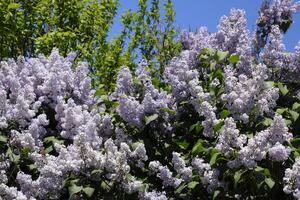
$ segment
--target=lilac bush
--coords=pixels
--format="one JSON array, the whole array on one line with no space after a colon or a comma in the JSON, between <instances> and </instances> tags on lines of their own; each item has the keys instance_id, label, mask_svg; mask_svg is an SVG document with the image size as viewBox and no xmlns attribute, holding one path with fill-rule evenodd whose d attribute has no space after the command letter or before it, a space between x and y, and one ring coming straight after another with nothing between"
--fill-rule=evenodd
<instances>
[{"instance_id":1,"label":"lilac bush","mask_svg":"<svg viewBox=\"0 0 300 200\"><path fill-rule=\"evenodd\" d=\"M216 33L211 33L204 27L194 33L183 32L180 39L183 47L183 51L166 66L163 75L159 81L151 76L152 70L144 59L134 73L125 65L119 70L115 91L105 95L99 95L91 85L89 74L89 63L75 63L73 53L63 58L55 48L49 57L9 59L0 64L0 199L143 199L148 200L185 199L288 199L293 198L300 199L299 165L300 117L299 69L300 58L299 43L294 52L286 52L282 40L285 20L299 9L300 2L280 0L264 1L261 9L256 32L251 34L248 29L244 10L232 9L228 15L221 18ZM259 31L269 29L262 35Z\"/></svg>"}]
</instances>

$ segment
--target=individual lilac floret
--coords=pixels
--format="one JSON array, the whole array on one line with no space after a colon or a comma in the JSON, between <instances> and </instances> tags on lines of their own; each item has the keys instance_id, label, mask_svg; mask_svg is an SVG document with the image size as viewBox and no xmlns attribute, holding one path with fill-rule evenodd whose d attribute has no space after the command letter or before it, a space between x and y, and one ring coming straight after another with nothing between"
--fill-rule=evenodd
<instances>
[{"instance_id":1,"label":"individual lilac floret","mask_svg":"<svg viewBox=\"0 0 300 200\"><path fill-rule=\"evenodd\" d=\"M293 168L287 168L285 171L285 175L283 179L284 185L283 191L287 194L294 194L292 195L296 198L294 199L300 200L300 158L296 158L295 162L292 167Z\"/></svg>"}]
</instances>

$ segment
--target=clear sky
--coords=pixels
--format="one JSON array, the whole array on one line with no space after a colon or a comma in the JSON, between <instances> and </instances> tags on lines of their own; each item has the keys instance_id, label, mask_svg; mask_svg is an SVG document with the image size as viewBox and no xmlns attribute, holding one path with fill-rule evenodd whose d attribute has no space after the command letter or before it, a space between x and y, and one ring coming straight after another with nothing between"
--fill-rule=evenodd
<instances>
[{"instance_id":1,"label":"clear sky","mask_svg":"<svg viewBox=\"0 0 300 200\"><path fill-rule=\"evenodd\" d=\"M244 9L246 12L248 27L251 32L255 27L255 21L257 17L259 8L261 4L262 0L173 0L175 8L176 14L176 20L175 25L180 29L188 29L195 30L199 27L204 26L208 27L209 31L214 32L218 24L220 17L224 15L228 15L231 8L237 8ZM284 37L284 42L288 50L293 51L295 46L300 40L300 11L294 17L294 22L292 26ZM137 8L138 0L120 0L121 7L119 10L119 14L129 9L136 10ZM111 31L111 35L117 34L120 29L120 22L119 24L120 15L118 15Z\"/></svg>"}]
</instances>

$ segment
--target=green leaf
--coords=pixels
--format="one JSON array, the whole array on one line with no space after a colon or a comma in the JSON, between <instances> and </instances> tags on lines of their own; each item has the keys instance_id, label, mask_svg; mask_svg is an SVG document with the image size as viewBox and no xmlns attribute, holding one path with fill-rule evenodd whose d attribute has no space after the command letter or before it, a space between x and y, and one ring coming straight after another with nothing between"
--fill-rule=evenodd
<instances>
[{"instance_id":1,"label":"green leaf","mask_svg":"<svg viewBox=\"0 0 300 200\"><path fill-rule=\"evenodd\" d=\"M300 92L298 92L296 96L296 97L300 102Z\"/></svg>"},{"instance_id":2,"label":"green leaf","mask_svg":"<svg viewBox=\"0 0 300 200\"><path fill-rule=\"evenodd\" d=\"M220 69L215 70L212 75L211 79L214 80L216 78L220 78L218 79L223 80L224 76L224 74L222 70L223 69L218 68Z\"/></svg>"},{"instance_id":3,"label":"green leaf","mask_svg":"<svg viewBox=\"0 0 300 200\"><path fill-rule=\"evenodd\" d=\"M288 126L292 125L292 121L288 119L285 119L285 123L287 127Z\"/></svg>"},{"instance_id":4,"label":"green leaf","mask_svg":"<svg viewBox=\"0 0 300 200\"><path fill-rule=\"evenodd\" d=\"M7 136L1 135L0 136L0 142L7 143L8 139Z\"/></svg>"},{"instance_id":5,"label":"green leaf","mask_svg":"<svg viewBox=\"0 0 300 200\"><path fill-rule=\"evenodd\" d=\"M104 88L104 85L100 85L96 91L94 95L95 96L100 96L106 94L106 92Z\"/></svg>"},{"instance_id":6,"label":"green leaf","mask_svg":"<svg viewBox=\"0 0 300 200\"><path fill-rule=\"evenodd\" d=\"M44 142L49 143L56 144L54 143L62 144L65 142L62 140L60 140L53 136L49 136L49 137L44 138Z\"/></svg>"},{"instance_id":7,"label":"green leaf","mask_svg":"<svg viewBox=\"0 0 300 200\"><path fill-rule=\"evenodd\" d=\"M300 103L296 102L295 102L292 107L292 110L298 110L300 107Z\"/></svg>"},{"instance_id":8,"label":"green leaf","mask_svg":"<svg viewBox=\"0 0 300 200\"><path fill-rule=\"evenodd\" d=\"M204 149L203 144L204 141L201 139L200 138L194 146L193 145L192 154L195 155L199 155L200 153L205 151L205 147Z\"/></svg>"},{"instance_id":9,"label":"green leaf","mask_svg":"<svg viewBox=\"0 0 300 200\"><path fill-rule=\"evenodd\" d=\"M269 89L274 87L275 83L274 85L274 81L266 81L265 83L267 88Z\"/></svg>"},{"instance_id":10,"label":"green leaf","mask_svg":"<svg viewBox=\"0 0 300 200\"><path fill-rule=\"evenodd\" d=\"M212 56L213 55L215 51L212 49L207 48L204 48L201 50L201 54L206 54Z\"/></svg>"},{"instance_id":11,"label":"green leaf","mask_svg":"<svg viewBox=\"0 0 300 200\"><path fill-rule=\"evenodd\" d=\"M152 114L154 115L147 116L145 117L145 121L146 125L147 125L158 118L158 114Z\"/></svg>"},{"instance_id":12,"label":"green leaf","mask_svg":"<svg viewBox=\"0 0 300 200\"><path fill-rule=\"evenodd\" d=\"M243 171L241 170L239 170L235 172L234 175L234 186L236 189L236 187L240 180L243 173Z\"/></svg>"},{"instance_id":13,"label":"green leaf","mask_svg":"<svg viewBox=\"0 0 300 200\"><path fill-rule=\"evenodd\" d=\"M30 164L26 166L30 169L28 170L33 170L37 169L37 166L34 164Z\"/></svg>"},{"instance_id":14,"label":"green leaf","mask_svg":"<svg viewBox=\"0 0 300 200\"><path fill-rule=\"evenodd\" d=\"M169 113L170 114L176 114L176 111L166 107L161 107L163 108L159 108L162 110Z\"/></svg>"},{"instance_id":15,"label":"green leaf","mask_svg":"<svg viewBox=\"0 0 300 200\"><path fill-rule=\"evenodd\" d=\"M219 190L215 190L213 194L213 200L217 199L220 193L220 191Z\"/></svg>"},{"instance_id":16,"label":"green leaf","mask_svg":"<svg viewBox=\"0 0 300 200\"><path fill-rule=\"evenodd\" d=\"M231 55L229 58L229 62L232 64L236 64L239 60L240 59L239 55Z\"/></svg>"},{"instance_id":17,"label":"green leaf","mask_svg":"<svg viewBox=\"0 0 300 200\"><path fill-rule=\"evenodd\" d=\"M279 108L276 110L276 114L277 113L281 115L289 109L286 108Z\"/></svg>"},{"instance_id":18,"label":"green leaf","mask_svg":"<svg viewBox=\"0 0 300 200\"><path fill-rule=\"evenodd\" d=\"M110 186L104 181L102 181L100 185L103 190L108 191L110 190Z\"/></svg>"},{"instance_id":19,"label":"green leaf","mask_svg":"<svg viewBox=\"0 0 300 200\"><path fill-rule=\"evenodd\" d=\"M290 144L291 143L293 147L298 148L300 147L300 138L294 138L290 140Z\"/></svg>"},{"instance_id":20,"label":"green leaf","mask_svg":"<svg viewBox=\"0 0 300 200\"><path fill-rule=\"evenodd\" d=\"M15 155L10 147L9 147L6 152L6 156L8 157L10 161L17 164L18 162L19 164L20 156L21 155Z\"/></svg>"},{"instance_id":21,"label":"green leaf","mask_svg":"<svg viewBox=\"0 0 300 200\"><path fill-rule=\"evenodd\" d=\"M160 81L157 77L153 77L155 78L152 78L152 84L157 87L159 87Z\"/></svg>"},{"instance_id":22,"label":"green leaf","mask_svg":"<svg viewBox=\"0 0 300 200\"><path fill-rule=\"evenodd\" d=\"M264 168L259 166L258 165L255 169L256 172L260 172L264 174L265 177L270 177L271 175L271 174L268 168Z\"/></svg>"},{"instance_id":23,"label":"green leaf","mask_svg":"<svg viewBox=\"0 0 300 200\"><path fill-rule=\"evenodd\" d=\"M289 110L289 113L291 117L294 122L297 121L298 117L299 117L299 113L292 110Z\"/></svg>"},{"instance_id":24,"label":"green leaf","mask_svg":"<svg viewBox=\"0 0 300 200\"><path fill-rule=\"evenodd\" d=\"M193 182L188 183L188 187L189 189L193 189L200 183L196 181L191 181Z\"/></svg>"},{"instance_id":25,"label":"green leaf","mask_svg":"<svg viewBox=\"0 0 300 200\"><path fill-rule=\"evenodd\" d=\"M228 58L229 52L227 51L223 52L225 51L217 51L216 55L217 61L220 61L218 62L223 61L227 56Z\"/></svg>"},{"instance_id":26,"label":"green leaf","mask_svg":"<svg viewBox=\"0 0 300 200\"><path fill-rule=\"evenodd\" d=\"M182 191L187 187L185 184L180 185L175 191L175 194L179 194L183 192Z\"/></svg>"},{"instance_id":27,"label":"green leaf","mask_svg":"<svg viewBox=\"0 0 300 200\"><path fill-rule=\"evenodd\" d=\"M222 110L222 112L220 114L221 118L224 119L230 115L230 111L226 109Z\"/></svg>"},{"instance_id":28,"label":"green leaf","mask_svg":"<svg viewBox=\"0 0 300 200\"><path fill-rule=\"evenodd\" d=\"M180 105L184 105L189 103L189 101L184 101L180 102Z\"/></svg>"},{"instance_id":29,"label":"green leaf","mask_svg":"<svg viewBox=\"0 0 300 200\"><path fill-rule=\"evenodd\" d=\"M103 173L103 170L97 169L98 170L93 170L91 173L91 175L99 174Z\"/></svg>"},{"instance_id":30,"label":"green leaf","mask_svg":"<svg viewBox=\"0 0 300 200\"><path fill-rule=\"evenodd\" d=\"M21 4L15 3L11 3L8 5L8 9L17 9L21 7Z\"/></svg>"},{"instance_id":31,"label":"green leaf","mask_svg":"<svg viewBox=\"0 0 300 200\"><path fill-rule=\"evenodd\" d=\"M222 121L220 122L214 126L214 131L217 132L220 130L221 130L222 126L223 128L224 122Z\"/></svg>"},{"instance_id":32,"label":"green leaf","mask_svg":"<svg viewBox=\"0 0 300 200\"><path fill-rule=\"evenodd\" d=\"M263 121L262 122L263 125L266 126L270 126L272 124L273 120L270 118L265 117Z\"/></svg>"},{"instance_id":33,"label":"green leaf","mask_svg":"<svg viewBox=\"0 0 300 200\"><path fill-rule=\"evenodd\" d=\"M210 69L211 71L215 70L215 69L217 62L216 61L212 61L211 63L210 61Z\"/></svg>"},{"instance_id":34,"label":"green leaf","mask_svg":"<svg viewBox=\"0 0 300 200\"><path fill-rule=\"evenodd\" d=\"M45 149L45 153L48 154L54 150L52 145L50 146Z\"/></svg>"},{"instance_id":35,"label":"green leaf","mask_svg":"<svg viewBox=\"0 0 300 200\"><path fill-rule=\"evenodd\" d=\"M81 190L89 197L92 197L93 193L94 193L95 189L91 187L85 187Z\"/></svg>"},{"instance_id":36,"label":"green leaf","mask_svg":"<svg viewBox=\"0 0 300 200\"><path fill-rule=\"evenodd\" d=\"M267 184L270 189L272 189L274 187L275 183L272 178L266 178L265 181L266 185Z\"/></svg>"},{"instance_id":37,"label":"green leaf","mask_svg":"<svg viewBox=\"0 0 300 200\"><path fill-rule=\"evenodd\" d=\"M189 143L185 140L176 140L175 143L182 149L187 149L189 145Z\"/></svg>"},{"instance_id":38,"label":"green leaf","mask_svg":"<svg viewBox=\"0 0 300 200\"><path fill-rule=\"evenodd\" d=\"M209 163L211 164L209 165L214 165L216 163L217 159L221 154L220 152L215 152L212 156Z\"/></svg>"},{"instance_id":39,"label":"green leaf","mask_svg":"<svg viewBox=\"0 0 300 200\"><path fill-rule=\"evenodd\" d=\"M197 134L200 133L203 128L203 126L198 122L190 126L189 131L190 132L192 132L194 129Z\"/></svg>"},{"instance_id":40,"label":"green leaf","mask_svg":"<svg viewBox=\"0 0 300 200\"><path fill-rule=\"evenodd\" d=\"M72 185L69 187L68 188L69 194L69 198L70 200L73 196L74 195L81 192L83 188L82 186L78 186L74 184Z\"/></svg>"},{"instance_id":41,"label":"green leaf","mask_svg":"<svg viewBox=\"0 0 300 200\"><path fill-rule=\"evenodd\" d=\"M282 83L279 82L278 85L278 87L282 95L285 96L289 91L287 88L287 86L282 84Z\"/></svg>"}]
</instances>

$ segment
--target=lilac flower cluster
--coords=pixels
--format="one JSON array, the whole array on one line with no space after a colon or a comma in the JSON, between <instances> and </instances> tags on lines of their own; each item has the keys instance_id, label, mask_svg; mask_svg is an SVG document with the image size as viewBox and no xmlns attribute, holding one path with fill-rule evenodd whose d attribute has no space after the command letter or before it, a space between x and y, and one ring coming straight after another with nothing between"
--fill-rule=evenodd
<instances>
[{"instance_id":1,"label":"lilac flower cluster","mask_svg":"<svg viewBox=\"0 0 300 200\"><path fill-rule=\"evenodd\" d=\"M233 118L226 118L224 122L224 126L222 131L221 131L219 136L218 138L218 142L216 146L216 149L220 150L226 157L229 157L234 155L234 151L239 150L241 149L246 142L246 138L247 139L245 135L238 133L241 132L237 129L236 124Z\"/></svg>"},{"instance_id":2,"label":"lilac flower cluster","mask_svg":"<svg viewBox=\"0 0 300 200\"><path fill-rule=\"evenodd\" d=\"M104 113L105 107L101 105L101 100L93 96L95 92L91 87L91 81L88 75L88 67L86 63L81 63L74 69L71 55L66 58L61 57L55 48L49 57L31 58L27 60L21 58L16 62L10 60L1 62L0 70L1 114L1 131L10 132L7 136L9 144L19 148L29 148L29 157L38 172L38 177L33 178L31 174L27 174L21 170L17 173L16 180L20 188L7 186L7 173L10 163L5 155L1 153L0 168L0 195L6 199L45 199L49 198L56 199L60 198L63 190L63 182L71 172L78 175L85 171L93 169L98 170L103 170L106 179L110 180L111 184L118 183L125 192L130 193L138 192L142 186L142 182L130 175L130 165L142 168L148 159L144 145L140 143L135 144L135 148L131 151L131 141L126 139L126 134L119 128L115 129L110 115ZM60 137L72 141L70 145L55 143L54 150L58 155L44 153L44 138L50 136ZM11 123L15 123L17 127L8 128ZM116 135L116 142L111 139L112 135ZM150 88L154 96L157 90Z\"/></svg>"},{"instance_id":3,"label":"lilac flower cluster","mask_svg":"<svg viewBox=\"0 0 300 200\"><path fill-rule=\"evenodd\" d=\"M166 166L161 165L160 161L152 161L149 163L149 167L152 173L155 173L157 177L163 181L164 187L172 187L177 188L180 184L191 181L193 175L193 171L199 176L201 177L201 181L203 185L210 194L219 187L223 187L224 185L223 181L219 181L219 171L211 167L210 164L204 162L204 160L196 157L192 159L192 166L186 166L186 163L179 153L173 151L172 156L172 160L173 168L177 174L176 178L173 174L170 169Z\"/></svg>"},{"instance_id":4,"label":"lilac flower cluster","mask_svg":"<svg viewBox=\"0 0 300 200\"><path fill-rule=\"evenodd\" d=\"M283 191L288 194L293 194L294 198L298 200L300 199L300 176L299 178L300 172L300 158L296 158L295 162L292 167L285 170L285 175L283 179L285 185Z\"/></svg>"},{"instance_id":5,"label":"lilac flower cluster","mask_svg":"<svg viewBox=\"0 0 300 200\"><path fill-rule=\"evenodd\" d=\"M219 187L223 187L225 185L218 179L220 172L216 169L212 168L208 163L205 163L203 159L199 158L194 158L192 162L192 165L193 167L202 178L201 181L203 185L207 187L207 191L210 193L214 191L215 189Z\"/></svg>"},{"instance_id":6,"label":"lilac flower cluster","mask_svg":"<svg viewBox=\"0 0 300 200\"><path fill-rule=\"evenodd\" d=\"M218 27L218 31L213 35L216 48L225 51L229 51L230 54L236 54L240 56L240 59L236 66L237 69L240 73L249 74L251 73L252 65L251 58L252 60L252 47L251 41L249 36L249 32L247 29L247 24L245 11L237 9L232 9L229 16L223 16L220 20Z\"/></svg>"},{"instance_id":7,"label":"lilac flower cluster","mask_svg":"<svg viewBox=\"0 0 300 200\"><path fill-rule=\"evenodd\" d=\"M192 104L196 111L201 115L205 117L205 119L202 123L204 130L203 134L207 137L213 137L213 128L218 122L218 120L215 113L216 109L210 100L210 94L204 90L199 79L201 73L193 66L193 62L189 64L189 60L193 59L194 54L194 50L185 50L178 59L176 57L166 69L164 74L168 83L172 86L172 93L175 100L178 104L184 101L188 100L190 104Z\"/></svg>"},{"instance_id":8,"label":"lilac flower cluster","mask_svg":"<svg viewBox=\"0 0 300 200\"><path fill-rule=\"evenodd\" d=\"M279 90L276 88L268 88L265 81L267 78L267 68L264 64L259 64L252 72L252 77L250 78L243 74L237 75L234 69L228 67L225 71L225 91L222 95L221 98L225 103L226 106L236 119L241 120L245 123L248 123L250 114L251 115L254 108L257 108L255 115L272 114L272 110L276 105L276 101L279 97Z\"/></svg>"},{"instance_id":9,"label":"lilac flower cluster","mask_svg":"<svg viewBox=\"0 0 300 200\"><path fill-rule=\"evenodd\" d=\"M241 147L239 151L238 150L238 155L236 159L228 162L228 167L239 167L241 164L249 168L256 166L257 162L267 158L267 153L270 160L277 162L282 162L288 159L288 157L291 151L290 148L284 145L286 143L292 138L292 134L288 132L288 129L283 118L279 115L276 115L273 120L272 124L269 128L258 133L252 138L249 138L246 145Z\"/></svg>"},{"instance_id":10,"label":"lilac flower cluster","mask_svg":"<svg viewBox=\"0 0 300 200\"><path fill-rule=\"evenodd\" d=\"M93 97L94 91L91 87L90 79L87 75L88 71L88 67L86 63L79 64L75 71L72 68L72 59L61 57L55 48L48 58L42 56L39 58L31 58L26 61L21 56L17 62L11 60L1 62L0 74L1 80L0 82L1 100L1 128L6 128L8 123L15 122L22 128L22 133L16 131L12 131L13 138L12 142L20 145L24 147L41 147L43 138L48 134L56 134L46 127L52 126L49 122L49 117L42 113L49 109L56 112L55 118L59 124L56 128L61 131L62 137L71 139L80 129L91 129L92 118L99 129L99 122L104 121L98 114L104 108L91 108L98 101Z\"/></svg>"},{"instance_id":11,"label":"lilac flower cluster","mask_svg":"<svg viewBox=\"0 0 300 200\"><path fill-rule=\"evenodd\" d=\"M133 78L130 71L127 67L124 67L119 71L116 90L113 96L118 100L119 104L117 111L122 118L131 125L141 128L144 126L144 121L145 117L155 114L159 114L165 118L168 118L169 114L163 110L164 108L169 109L174 109L173 99L167 92L156 89L152 83L152 79L150 73L147 68L147 63L144 61L142 61L137 71L136 76L137 80L141 83L137 85L133 85ZM171 128L168 124L162 124L166 129Z\"/></svg>"},{"instance_id":12,"label":"lilac flower cluster","mask_svg":"<svg viewBox=\"0 0 300 200\"><path fill-rule=\"evenodd\" d=\"M285 19L293 14L297 12L297 11L300 7L300 2L298 1L294 2L293 0L274 0L272 1L268 0L264 0L261 7L259 11L259 23L261 23L266 24L264 23L272 24L276 24L280 23Z\"/></svg>"}]
</instances>

